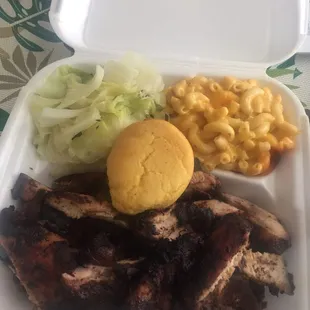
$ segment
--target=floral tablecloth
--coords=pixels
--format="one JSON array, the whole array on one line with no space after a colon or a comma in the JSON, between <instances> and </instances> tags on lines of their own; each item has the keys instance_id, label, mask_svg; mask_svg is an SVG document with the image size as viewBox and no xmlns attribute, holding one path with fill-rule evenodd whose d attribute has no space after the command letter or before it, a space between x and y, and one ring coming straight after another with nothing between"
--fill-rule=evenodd
<instances>
[{"instance_id":1,"label":"floral tablecloth","mask_svg":"<svg viewBox=\"0 0 310 310\"><path fill-rule=\"evenodd\" d=\"M0 112L0 134L3 129L20 90L35 73L48 64L62 58L72 55L73 50L61 41L53 31L50 25L48 17L48 13L50 5L50 0L0 0ZM300 54L296 54L285 62L273 67L267 69L267 73L272 77L278 79L285 84L297 94L310 117L310 55Z\"/></svg>"}]
</instances>

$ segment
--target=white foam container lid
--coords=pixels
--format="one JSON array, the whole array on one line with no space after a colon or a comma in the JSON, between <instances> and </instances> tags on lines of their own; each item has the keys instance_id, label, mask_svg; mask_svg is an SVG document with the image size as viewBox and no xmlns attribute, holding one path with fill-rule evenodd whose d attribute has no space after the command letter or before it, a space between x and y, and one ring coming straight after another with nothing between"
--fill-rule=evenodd
<instances>
[{"instance_id":1,"label":"white foam container lid","mask_svg":"<svg viewBox=\"0 0 310 310\"><path fill-rule=\"evenodd\" d=\"M308 119L302 106L297 97L287 88L279 82L268 77L265 72L268 66L280 62L296 52L307 34L308 0L156 0L52 0L50 18L53 28L63 41L75 48L75 53L72 57L55 62L37 73L21 91L0 140L0 209L15 203L10 196L10 191L19 173L23 172L38 180L47 184L51 183L48 164L38 159L31 141L33 128L28 109L28 98L60 64L68 64L93 70L95 64L103 64L106 60L117 58L126 51L136 51L149 57L156 65L162 74L167 85L186 76L200 74L216 77L227 75L233 75L239 78L254 78L260 81L261 85L270 87L273 92L281 94L285 112L289 119L301 129L301 133L297 138L297 145L295 150L284 155L280 163L273 172L266 176L250 178L232 173L216 171L223 184L224 190L248 199L276 215L285 225L292 237L292 247L284 255L288 265L288 270L294 274L296 289L294 296L267 297L269 310L309 310L310 286L310 228L309 224L310 192L310 139ZM10 273L4 265L0 264L0 310L32 309L24 295L17 292Z\"/></svg>"}]
</instances>

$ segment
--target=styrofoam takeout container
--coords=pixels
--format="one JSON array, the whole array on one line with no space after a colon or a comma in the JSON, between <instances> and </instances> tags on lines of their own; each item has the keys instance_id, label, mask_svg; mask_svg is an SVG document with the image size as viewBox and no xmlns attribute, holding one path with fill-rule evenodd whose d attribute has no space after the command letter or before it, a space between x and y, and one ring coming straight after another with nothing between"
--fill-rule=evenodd
<instances>
[{"instance_id":1,"label":"styrofoam takeout container","mask_svg":"<svg viewBox=\"0 0 310 310\"><path fill-rule=\"evenodd\" d=\"M265 72L268 66L280 62L295 53L307 34L307 24L308 0L170 0L78 0L54 0L49 14L52 26L61 39L76 49L74 56L51 64L36 74L26 86L22 89L0 140L0 209L15 203L10 198L10 191L19 173L23 172L47 184L51 182L47 163L39 160L31 143L32 131L32 124L28 110L28 98L44 81L46 77L60 65L68 64L93 70L94 65L117 57L127 51L135 51L146 55L154 62L162 74L167 85L185 76L200 74L216 77L231 75L241 78L254 78L259 80L261 85L270 87L274 92L282 95L286 116L301 129L301 133L297 138L297 146L295 150L284 155L280 163L272 173L266 176L250 178L232 173L217 171L226 191L248 199L278 216L292 235L292 248L285 253L289 271L293 273L296 287L295 296L268 297L268 310L305 310L309 308L310 285L309 280L310 230L309 226L310 188L310 147L308 119L298 98L287 88L279 82L268 77ZM10 273L5 266L0 265L0 310L32 309L25 297L17 292Z\"/></svg>"}]
</instances>

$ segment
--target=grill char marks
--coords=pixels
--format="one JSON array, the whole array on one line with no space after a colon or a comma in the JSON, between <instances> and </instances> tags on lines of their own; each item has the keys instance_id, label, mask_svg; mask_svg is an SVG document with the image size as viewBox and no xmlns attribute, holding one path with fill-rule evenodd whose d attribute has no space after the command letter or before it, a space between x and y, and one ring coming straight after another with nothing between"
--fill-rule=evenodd
<instances>
[{"instance_id":1,"label":"grill char marks","mask_svg":"<svg viewBox=\"0 0 310 310\"><path fill-rule=\"evenodd\" d=\"M175 239L179 237L183 232L185 228L183 227L179 227L178 220L174 213L174 206L166 209L160 210L156 210L146 211L142 213L132 217L128 217L129 221L129 226L133 229L138 232L145 237L158 240L159 239Z\"/></svg>"},{"instance_id":2,"label":"grill char marks","mask_svg":"<svg viewBox=\"0 0 310 310\"><path fill-rule=\"evenodd\" d=\"M240 214L239 210L229 205L214 199L213 200L209 200L190 202L177 202L172 207L162 210L158 210L146 211L129 219L128 226L146 237L158 240L167 238L171 240L174 240L180 237L180 236L193 230L199 233L208 233L214 221L228 214Z\"/></svg>"},{"instance_id":3,"label":"grill char marks","mask_svg":"<svg viewBox=\"0 0 310 310\"><path fill-rule=\"evenodd\" d=\"M122 215L112 207L109 202L95 193L103 193L102 188L83 187L84 182L96 183L104 179L104 174L71 175L57 180L54 185L55 192L21 173L12 194L22 202L16 210L12 207L2 210L0 217L0 242L8 256L7 261L34 303L45 310L127 309L132 310L141 309L240 310L259 310L263 309L264 286L268 286L273 293L293 294L294 288L291 277L287 272L281 257L275 254L255 252L259 247L267 251L281 252L289 245L289 237L275 216L246 201L233 196L219 193L220 183L214 176L201 172L196 172L185 193L177 202L167 209L148 211L135 216Z\"/></svg>"},{"instance_id":4,"label":"grill char marks","mask_svg":"<svg viewBox=\"0 0 310 310\"><path fill-rule=\"evenodd\" d=\"M110 194L109 190L107 177L106 173L102 172L87 172L89 173L78 174L74 174L62 177L54 181L52 187L53 189L58 190L77 193L89 195L96 197L98 200L111 202Z\"/></svg>"},{"instance_id":5,"label":"grill char marks","mask_svg":"<svg viewBox=\"0 0 310 310\"><path fill-rule=\"evenodd\" d=\"M205 234L209 232L215 220L217 220L228 214L238 214L241 212L239 210L227 204L214 199L210 200L206 200L190 202L177 203L175 207L175 213L179 224L194 230L196 232Z\"/></svg>"},{"instance_id":6,"label":"grill char marks","mask_svg":"<svg viewBox=\"0 0 310 310\"><path fill-rule=\"evenodd\" d=\"M161 265L156 263L149 266L147 272L142 275L136 282L130 292L127 301L127 308L131 310L170 310L172 307L172 297L171 288L176 269L176 264L165 264Z\"/></svg>"},{"instance_id":7,"label":"grill char marks","mask_svg":"<svg viewBox=\"0 0 310 310\"><path fill-rule=\"evenodd\" d=\"M108 221L113 221L118 214L118 212L113 208L111 204L105 201L104 202L100 202L93 197L89 195L87 195L70 192L56 191L58 192L51 192L46 195L44 200L44 204L51 207L56 209L64 213L69 217L77 219L84 217L92 217L101 218Z\"/></svg>"},{"instance_id":8,"label":"grill char marks","mask_svg":"<svg viewBox=\"0 0 310 310\"><path fill-rule=\"evenodd\" d=\"M13 222L10 232L7 228L1 231L0 243L9 257L14 267L15 274L25 289L31 301L38 307L44 309L45 305L50 302L57 302L63 299L65 294L59 281L61 275L65 270L70 271L76 266L74 259L74 254L64 239L57 235L46 230L37 224L18 226ZM5 221L10 222L14 215L14 210L11 209L9 218L8 216L9 212L1 212L1 222Z\"/></svg>"},{"instance_id":9,"label":"grill char marks","mask_svg":"<svg viewBox=\"0 0 310 310\"><path fill-rule=\"evenodd\" d=\"M11 189L12 198L16 200L20 200L22 207L17 209L15 215L15 219L21 221L30 221L28 220L37 221L39 218L41 205L46 193L50 192L51 190L50 188L22 173L18 177L16 182L12 190Z\"/></svg>"},{"instance_id":10,"label":"grill char marks","mask_svg":"<svg viewBox=\"0 0 310 310\"><path fill-rule=\"evenodd\" d=\"M83 175L70 175L72 176L62 178L55 183L56 188L60 191L44 193L44 200L43 207L39 208L35 201L36 211L42 209L44 214L53 213L51 210L57 210L63 213L68 217L74 219L79 219L85 217L90 217L112 222L118 225L129 227L142 235L155 240L166 238L175 239L187 231L186 227L182 226L185 224L184 211L182 215L180 206L175 210L174 206L163 210L147 211L134 217L122 215L118 212L106 201L99 201L92 196L77 193L61 191L63 189L75 189L81 186ZM208 208L220 215L235 212L237 211L231 207L224 208L224 204L218 201L212 200L213 201L197 202L198 208L191 207L191 211L187 219L188 225L184 225L189 227L194 221L191 217L196 213L195 222L196 229L201 230L204 223L198 223L198 219L202 213L211 213ZM215 182L215 185L207 185L208 189L215 187L219 186L217 179L210 174L195 172L193 179L193 184L198 184L198 179L200 190L204 179L211 180L209 183ZM36 189L44 188L44 186L33 180L28 177L28 182L37 184ZM61 230L67 230L68 223L64 220L61 226ZM85 179L91 178L93 174L86 174ZM208 199L212 193L208 190ZM103 178L101 173L98 178ZM180 215L178 219L176 213Z\"/></svg>"},{"instance_id":11,"label":"grill char marks","mask_svg":"<svg viewBox=\"0 0 310 310\"><path fill-rule=\"evenodd\" d=\"M84 267L79 267L70 273L62 273L62 279L65 285L70 291L72 294L84 299L94 298L111 299L117 289L117 280L112 268L108 267L92 265L87 265Z\"/></svg>"},{"instance_id":12,"label":"grill char marks","mask_svg":"<svg viewBox=\"0 0 310 310\"><path fill-rule=\"evenodd\" d=\"M255 252L248 250L243 257L240 264L240 271L246 275L250 279L260 284L269 286L271 292L275 292L277 295L277 292L284 293L289 295L293 295L295 287L294 286L291 275L287 273L287 272L283 258L280 256L275 254Z\"/></svg>"},{"instance_id":13,"label":"grill char marks","mask_svg":"<svg viewBox=\"0 0 310 310\"><path fill-rule=\"evenodd\" d=\"M33 200L39 191L48 192L52 190L50 188L31 178L25 174L21 173L18 178L12 190L11 189L12 198L16 200L19 199L26 202Z\"/></svg>"},{"instance_id":14,"label":"grill char marks","mask_svg":"<svg viewBox=\"0 0 310 310\"><path fill-rule=\"evenodd\" d=\"M140 270L143 260L125 260L117 262L115 265L109 267L97 265L86 265L83 267L78 267L70 273L62 273L62 280L66 288L70 291L72 295L82 299L83 300L91 300L92 302L96 301L98 303L111 303L117 305L123 304L128 294L129 282L134 275Z\"/></svg>"},{"instance_id":15,"label":"grill char marks","mask_svg":"<svg viewBox=\"0 0 310 310\"><path fill-rule=\"evenodd\" d=\"M215 176L205 172L199 171L193 172L193 176L188 186L184 192L178 200L179 201L193 201L211 199L219 194L219 192L221 185L219 179Z\"/></svg>"},{"instance_id":16,"label":"grill char marks","mask_svg":"<svg viewBox=\"0 0 310 310\"><path fill-rule=\"evenodd\" d=\"M202 248L203 244L203 238L195 233L181 235L178 239L173 241L165 240L161 240L153 252L149 261L144 263L143 267L135 278L131 285L131 289L127 301L127 308L132 310L141 309L167 310L172 309L178 295L175 289L177 281L183 281L182 275L187 273L195 263L197 256Z\"/></svg>"},{"instance_id":17,"label":"grill char marks","mask_svg":"<svg viewBox=\"0 0 310 310\"><path fill-rule=\"evenodd\" d=\"M281 254L291 246L290 236L283 226L274 215L252 203L244 199L231 195L227 194L223 194L225 201L239 210L243 211L243 216L249 220L250 222L254 224L254 228L251 237L251 247L256 251L273 253L277 254Z\"/></svg>"},{"instance_id":18,"label":"grill char marks","mask_svg":"<svg viewBox=\"0 0 310 310\"><path fill-rule=\"evenodd\" d=\"M213 294L219 294L226 285L242 258L243 253L248 245L251 228L248 222L236 215L228 215L219 222L217 227L206 242L205 249L200 261L195 264L188 274L189 276L187 283L191 283L191 287L185 286L181 291L183 296L185 296L185 301L188 309L203 309L204 305L211 300Z\"/></svg>"},{"instance_id":19,"label":"grill char marks","mask_svg":"<svg viewBox=\"0 0 310 310\"><path fill-rule=\"evenodd\" d=\"M218 304L234 309L243 310L263 310L263 305L260 296L256 296L251 287L250 281L246 279L236 272L232 277L224 290L217 300Z\"/></svg>"}]
</instances>

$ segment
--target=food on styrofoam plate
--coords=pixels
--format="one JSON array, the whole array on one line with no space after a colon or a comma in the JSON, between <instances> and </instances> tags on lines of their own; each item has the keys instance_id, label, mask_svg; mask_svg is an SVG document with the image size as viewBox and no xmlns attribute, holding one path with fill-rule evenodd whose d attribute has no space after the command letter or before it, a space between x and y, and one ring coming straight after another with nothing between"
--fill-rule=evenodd
<instances>
[{"instance_id":1,"label":"food on styrofoam plate","mask_svg":"<svg viewBox=\"0 0 310 310\"><path fill-rule=\"evenodd\" d=\"M255 80L240 81L226 76L221 84L201 76L179 82L168 88L164 96L162 78L151 65L135 54L129 54L119 61L109 61L102 67L97 65L94 74L68 66L60 66L31 97L30 110L35 125L34 144L40 157L57 166L63 176L48 187L21 172L11 192L13 199L18 201L18 207L10 206L0 212L0 244L6 255L3 259L25 290L29 299L37 308L41 310L123 308L130 310L145 309L249 309L262 310L265 306L265 286L274 294L294 294L293 276L288 273L282 254L291 246L290 236L276 216L244 199L222 192L220 180L214 175L200 171L194 172L194 155L202 161L205 169L221 168L241 172L247 175L257 175L268 171L273 152L282 152L295 146L294 138L299 130L284 119L281 98L266 88L260 88ZM65 175L65 171L88 171L87 173ZM161 119L166 111L170 114L171 123Z\"/></svg>"},{"instance_id":2,"label":"food on styrofoam plate","mask_svg":"<svg viewBox=\"0 0 310 310\"><path fill-rule=\"evenodd\" d=\"M280 154L295 147L295 137L299 132L298 128L287 121L283 113L282 97L278 94L273 94L268 87L260 87L257 80L241 80L231 77L225 77L218 82L212 79L202 76L195 76L194 78L184 79L169 87L166 92L167 102L167 110L171 115L171 122L183 132L190 142L194 150L195 155L201 162L203 167L208 171L218 168L242 173L250 176L263 174L269 172L272 167L272 160Z\"/></svg>"},{"instance_id":3,"label":"food on styrofoam plate","mask_svg":"<svg viewBox=\"0 0 310 310\"><path fill-rule=\"evenodd\" d=\"M87 171L87 165L97 167L104 166L106 158L116 137L124 128L133 123L151 117L156 117L165 105L165 96L161 93L164 86L162 78L152 66L140 56L133 54L128 54L118 61L108 61L103 66L97 65L93 74L65 65L58 68L46 80L43 86L35 92L30 104L30 111L35 125L34 144L40 157L54 164L66 166L84 165Z\"/></svg>"},{"instance_id":4,"label":"food on styrofoam plate","mask_svg":"<svg viewBox=\"0 0 310 310\"><path fill-rule=\"evenodd\" d=\"M106 193L108 186L105 173L89 173L67 176L55 181L50 188L21 173L12 190L13 199L20 201L18 207L9 206L0 212L0 244L6 254L4 260L25 290L30 300L38 309L47 310L72 309L76 310L113 309L122 308L131 310L146 309L233 309L263 309L266 305L264 298L266 286L274 296L280 293L291 295L295 292L292 276L288 273L282 254L291 245L290 237L285 228L274 215L243 199L221 192L221 181L207 172L195 171L188 186L177 201L167 208L159 210L149 210L137 215L126 215L114 209Z\"/></svg>"},{"instance_id":5,"label":"food on styrofoam plate","mask_svg":"<svg viewBox=\"0 0 310 310\"><path fill-rule=\"evenodd\" d=\"M147 120L132 124L121 132L117 138L113 146L107 161L107 172L112 200L114 207L121 212L129 214L135 214L140 213L146 210L157 209L162 209L168 207L178 199L188 185L193 173L194 167L194 157L191 145L182 133L174 126L168 122L163 120Z\"/></svg>"}]
</instances>

